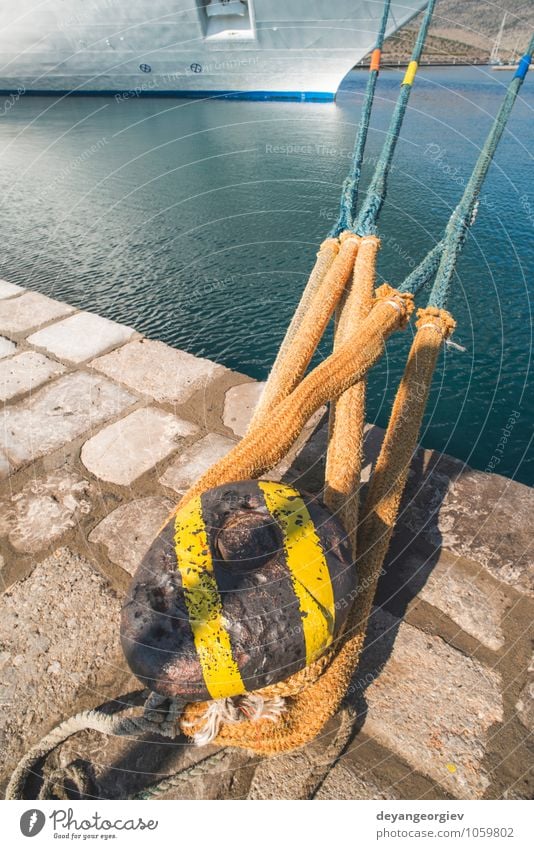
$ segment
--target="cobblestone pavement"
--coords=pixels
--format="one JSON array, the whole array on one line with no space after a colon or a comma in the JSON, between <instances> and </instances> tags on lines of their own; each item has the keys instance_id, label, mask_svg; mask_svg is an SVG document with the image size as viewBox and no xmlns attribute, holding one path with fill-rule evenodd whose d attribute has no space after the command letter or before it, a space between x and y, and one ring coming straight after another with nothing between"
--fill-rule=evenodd
<instances>
[{"instance_id":1,"label":"cobblestone pavement","mask_svg":"<svg viewBox=\"0 0 534 849\"><path fill-rule=\"evenodd\" d=\"M0 432L0 575L4 591L0 615L0 768L3 785L21 754L65 716L139 688L122 659L118 639L118 615L124 591L144 552L176 500L193 480L240 439L262 387L243 375L139 335L135 330L2 281L0 285L0 394L3 422ZM437 798L529 798L534 682L531 649L534 602L530 557L533 491L501 476L482 474L445 455L421 450L415 456L400 521L379 587L365 652L348 694L359 715L354 737L339 762L324 765L324 752L337 724L335 719L316 742L290 755L264 760L236 751L223 771L187 783L180 795L189 798ZM53 754L52 762L64 764L81 757L89 763L96 796L125 796L205 755L182 740L137 744L84 732ZM272 473L310 491L321 489L327 428L320 410L289 457ZM365 482L380 441L380 429L367 429Z\"/></svg>"}]
</instances>

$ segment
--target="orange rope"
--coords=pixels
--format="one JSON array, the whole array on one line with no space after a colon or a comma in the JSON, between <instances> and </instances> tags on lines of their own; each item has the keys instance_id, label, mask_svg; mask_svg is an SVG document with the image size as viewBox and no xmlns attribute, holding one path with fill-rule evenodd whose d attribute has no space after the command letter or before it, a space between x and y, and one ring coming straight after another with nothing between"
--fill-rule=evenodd
<instances>
[{"instance_id":1,"label":"orange rope","mask_svg":"<svg viewBox=\"0 0 534 849\"><path fill-rule=\"evenodd\" d=\"M345 391L339 399L331 402L330 428L325 477L325 502L332 512L338 515L350 538L354 555L356 544L356 533L358 518L358 491L360 482L363 451L363 435L365 420L366 379L364 378ZM378 237L370 236L361 240L354 268L352 284L344 300L337 323L334 341L334 352L352 334L356 332L371 311L376 273L376 261L380 243Z\"/></svg>"},{"instance_id":2,"label":"orange rope","mask_svg":"<svg viewBox=\"0 0 534 849\"><path fill-rule=\"evenodd\" d=\"M413 309L413 297L409 294L401 294L384 283L376 292L375 305L357 332L350 336L344 345L318 366L282 401L272 410L267 424L260 424L248 433L230 452L207 471L182 498L176 510L180 509L187 501L209 489L229 482L257 478L273 467L285 456L311 415L330 399L336 398L365 374L377 360L383 351L386 338L395 330L405 325Z\"/></svg>"},{"instance_id":3,"label":"orange rope","mask_svg":"<svg viewBox=\"0 0 534 849\"><path fill-rule=\"evenodd\" d=\"M277 361L276 366L266 386L259 404L249 427L249 432L269 420L273 409L277 404L288 396L301 380L322 337L329 321L343 293L346 284L352 272L359 242L359 238L349 233L340 237L341 244L338 252L302 316L298 331L286 346L283 359Z\"/></svg>"}]
</instances>

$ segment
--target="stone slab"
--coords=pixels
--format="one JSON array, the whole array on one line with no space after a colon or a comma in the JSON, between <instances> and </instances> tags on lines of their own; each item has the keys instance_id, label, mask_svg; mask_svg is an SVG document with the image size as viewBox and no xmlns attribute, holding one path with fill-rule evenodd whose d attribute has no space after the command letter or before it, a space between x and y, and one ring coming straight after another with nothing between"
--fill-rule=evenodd
<instances>
[{"instance_id":1,"label":"stone slab","mask_svg":"<svg viewBox=\"0 0 534 849\"><path fill-rule=\"evenodd\" d=\"M399 589L398 594L408 600L416 596L444 613L464 631L492 650L497 651L504 645L505 639L502 627L502 621L509 603L500 583L489 577L483 568L442 549L437 558L421 553L415 545L406 550L388 558L386 569ZM386 604L390 609L395 607L391 582L386 580L385 595L391 597L391 602Z\"/></svg>"},{"instance_id":2,"label":"stone slab","mask_svg":"<svg viewBox=\"0 0 534 849\"><path fill-rule=\"evenodd\" d=\"M265 382L260 382L254 381L233 386L226 392L225 397L223 419L224 425L233 430L236 435L241 437L245 435L247 428L262 394L263 390L265 386Z\"/></svg>"},{"instance_id":3,"label":"stone slab","mask_svg":"<svg viewBox=\"0 0 534 849\"><path fill-rule=\"evenodd\" d=\"M364 429L363 458L361 473L361 480L363 484L369 481L373 467L379 454L385 430L376 425L365 424Z\"/></svg>"},{"instance_id":4,"label":"stone slab","mask_svg":"<svg viewBox=\"0 0 534 849\"><path fill-rule=\"evenodd\" d=\"M349 691L365 720L363 726L365 733L396 754L420 773L435 780L456 798L480 798L490 783L483 768L489 729L504 718L500 675L449 646L440 638L425 634L378 608L371 617L365 652Z\"/></svg>"},{"instance_id":5,"label":"stone slab","mask_svg":"<svg viewBox=\"0 0 534 849\"><path fill-rule=\"evenodd\" d=\"M207 387L213 379L227 371L223 367L209 360L197 357L159 342L146 339L131 341L118 350L103 356L91 362L91 366L136 391L149 396L159 402L182 404L186 402L194 392Z\"/></svg>"},{"instance_id":6,"label":"stone slab","mask_svg":"<svg viewBox=\"0 0 534 849\"><path fill-rule=\"evenodd\" d=\"M16 296L21 294L25 291L24 288L17 285L4 280L0 280L0 300L2 300Z\"/></svg>"},{"instance_id":7,"label":"stone slab","mask_svg":"<svg viewBox=\"0 0 534 849\"><path fill-rule=\"evenodd\" d=\"M496 578L527 594L534 595L534 574L530 522L534 509L534 492L531 488L501 476L477 471L446 454L418 449L414 456L400 513L399 523L432 551L445 550L481 565ZM328 430L326 421L308 441L296 459L295 468L302 476L302 487L317 492L323 484ZM364 462L362 470L362 482L368 482L372 466L379 452L383 430L375 425L366 426L364 444Z\"/></svg>"},{"instance_id":8,"label":"stone slab","mask_svg":"<svg viewBox=\"0 0 534 849\"><path fill-rule=\"evenodd\" d=\"M446 455L431 452L431 459L424 465L415 464L408 484L402 512L402 522L413 534L418 536L434 549L442 548L480 564L498 579L527 594L534 595L534 567L532 555L531 519L534 509L534 491L528 487L498 475L479 472Z\"/></svg>"},{"instance_id":9,"label":"stone slab","mask_svg":"<svg viewBox=\"0 0 534 849\"><path fill-rule=\"evenodd\" d=\"M335 755L331 748L339 729L339 717L334 717L325 727L319 736L304 747L295 751L260 759L257 763L251 782L247 798L253 800L293 800L314 798L315 794L327 776L332 764L332 760ZM339 754L338 748L334 747L335 753Z\"/></svg>"},{"instance_id":10,"label":"stone slab","mask_svg":"<svg viewBox=\"0 0 534 849\"><path fill-rule=\"evenodd\" d=\"M209 433L189 448L183 451L175 461L171 464L160 478L160 482L180 494L185 492L195 480L209 468L215 462L227 454L236 443L227 437L214 433Z\"/></svg>"},{"instance_id":11,"label":"stone slab","mask_svg":"<svg viewBox=\"0 0 534 849\"><path fill-rule=\"evenodd\" d=\"M47 327L31 335L27 341L36 347L43 348L48 352L59 358L72 363L80 363L91 359L108 350L124 343L129 340L135 331L129 327L89 312L80 312L75 315Z\"/></svg>"},{"instance_id":12,"label":"stone slab","mask_svg":"<svg viewBox=\"0 0 534 849\"><path fill-rule=\"evenodd\" d=\"M67 549L60 549L36 567L30 576L13 587L0 599L0 700L2 707L0 714L0 775L4 781L24 752L60 721L78 711L80 697L96 706L117 690L122 693L129 680L121 670L122 658L119 643L119 623L120 601L86 560Z\"/></svg>"},{"instance_id":13,"label":"stone slab","mask_svg":"<svg viewBox=\"0 0 534 849\"><path fill-rule=\"evenodd\" d=\"M308 751L298 751L286 755L271 757L261 761L256 769L251 785L248 798L252 800L295 800L308 798L309 788L308 784L314 769L314 762Z\"/></svg>"},{"instance_id":14,"label":"stone slab","mask_svg":"<svg viewBox=\"0 0 534 849\"><path fill-rule=\"evenodd\" d=\"M36 292L26 292L19 297L0 301L0 332L11 334L17 334L30 331L54 319L60 318L74 312L72 307Z\"/></svg>"},{"instance_id":15,"label":"stone slab","mask_svg":"<svg viewBox=\"0 0 534 849\"><path fill-rule=\"evenodd\" d=\"M159 462L176 450L182 438L192 435L198 430L197 426L162 410L150 406L135 411L124 418L105 428L85 443L81 453L82 462L94 475L102 480L126 486L154 467Z\"/></svg>"},{"instance_id":16,"label":"stone slab","mask_svg":"<svg viewBox=\"0 0 534 849\"><path fill-rule=\"evenodd\" d=\"M65 367L39 353L31 351L24 351L6 361L0 362L0 401L5 401L21 394L35 389L50 379L57 376L65 371Z\"/></svg>"},{"instance_id":17,"label":"stone slab","mask_svg":"<svg viewBox=\"0 0 534 849\"><path fill-rule=\"evenodd\" d=\"M168 498L148 497L134 500L117 508L100 522L89 535L89 542L102 544L110 560L133 576L145 553L174 506Z\"/></svg>"},{"instance_id":18,"label":"stone slab","mask_svg":"<svg viewBox=\"0 0 534 849\"><path fill-rule=\"evenodd\" d=\"M0 360L11 355L16 351L16 344L9 340L4 337L0 337Z\"/></svg>"},{"instance_id":19,"label":"stone slab","mask_svg":"<svg viewBox=\"0 0 534 849\"><path fill-rule=\"evenodd\" d=\"M358 774L341 760L329 773L316 794L314 799L321 800L379 800L394 800L400 797L393 786L385 785L380 786L373 776L366 773Z\"/></svg>"},{"instance_id":20,"label":"stone slab","mask_svg":"<svg viewBox=\"0 0 534 849\"><path fill-rule=\"evenodd\" d=\"M91 433L101 424L131 406L138 399L124 389L97 375L79 372L63 376L39 390L32 397L4 409L0 414L0 447L13 467L18 467L59 448L85 433Z\"/></svg>"},{"instance_id":21,"label":"stone slab","mask_svg":"<svg viewBox=\"0 0 534 849\"><path fill-rule=\"evenodd\" d=\"M65 532L75 527L82 516L90 513L92 488L88 480L84 479L76 473L64 468L52 472L44 478L28 480L20 492L0 502L0 535L7 535L12 546L18 551L32 553L49 546Z\"/></svg>"}]
</instances>

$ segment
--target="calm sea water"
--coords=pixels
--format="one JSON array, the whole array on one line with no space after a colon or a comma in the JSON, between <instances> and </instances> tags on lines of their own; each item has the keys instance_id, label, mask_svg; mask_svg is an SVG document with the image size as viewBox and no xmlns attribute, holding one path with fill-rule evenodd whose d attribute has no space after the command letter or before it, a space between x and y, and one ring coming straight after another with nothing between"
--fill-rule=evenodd
<instances>
[{"instance_id":1,"label":"calm sea water","mask_svg":"<svg viewBox=\"0 0 534 849\"><path fill-rule=\"evenodd\" d=\"M1 105L2 203L0 208L1 276L136 327L149 335L259 378L265 378L312 264L317 247L332 225L359 115L366 75L356 71L348 77L335 105L193 101L162 99L65 98L61 100L27 97ZM423 429L422 444L452 453L481 469L494 465L496 471L529 483L534 478L534 458L529 452L534 401L528 385L532 340L530 293L534 277L534 80L527 79L485 188L477 223L461 258L451 309L459 323L455 338L467 352L447 351L439 365ZM461 192L511 74L461 68L422 70L414 90L380 226L383 243L379 270L381 278L398 284L435 242ZM410 339L410 330L389 342L386 356L370 379L369 419L384 425ZM384 136L401 73L384 70L380 80L364 177L365 186ZM328 338L318 356L328 352Z\"/></svg>"}]
</instances>

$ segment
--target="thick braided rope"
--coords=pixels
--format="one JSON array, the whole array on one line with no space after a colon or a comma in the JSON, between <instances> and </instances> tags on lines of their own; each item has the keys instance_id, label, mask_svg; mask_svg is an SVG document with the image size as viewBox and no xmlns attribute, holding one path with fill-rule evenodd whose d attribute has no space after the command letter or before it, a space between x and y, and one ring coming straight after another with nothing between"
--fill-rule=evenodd
<instances>
[{"instance_id":1,"label":"thick braided rope","mask_svg":"<svg viewBox=\"0 0 534 849\"><path fill-rule=\"evenodd\" d=\"M360 240L352 234L342 234L340 248L325 276L321 281L302 316L298 330L292 337L285 348L283 359L277 359L277 364L264 390L260 402L249 427L249 433L270 418L273 408L281 401L286 398L301 380L323 335L327 325L342 295L353 268Z\"/></svg>"},{"instance_id":2,"label":"thick braided rope","mask_svg":"<svg viewBox=\"0 0 534 849\"><path fill-rule=\"evenodd\" d=\"M359 568L359 581L374 583L383 563L395 524L409 469L416 446L437 357L442 343L454 329L455 323L447 312L429 308L418 310L417 332L413 341L404 373L398 388L387 428L371 480L366 500L363 508L358 536Z\"/></svg>"},{"instance_id":3,"label":"thick braided rope","mask_svg":"<svg viewBox=\"0 0 534 849\"><path fill-rule=\"evenodd\" d=\"M44 777L37 795L37 800L49 800L54 799L67 801L72 798L73 793L77 794L79 799L91 795L91 786L88 774L81 764L72 762L65 766L55 769L51 771Z\"/></svg>"},{"instance_id":4,"label":"thick braided rope","mask_svg":"<svg viewBox=\"0 0 534 849\"><path fill-rule=\"evenodd\" d=\"M86 730L94 730L107 735L136 738L146 733L156 733L173 738L176 734L176 725L170 725L163 723L156 724L141 716L107 715L98 710L91 710L81 712L62 722L30 749L19 763L12 775L6 791L6 799L21 799L27 775L34 770L38 762L74 734Z\"/></svg>"},{"instance_id":5,"label":"thick braided rope","mask_svg":"<svg viewBox=\"0 0 534 849\"><path fill-rule=\"evenodd\" d=\"M273 409L267 424L260 424L246 435L226 456L212 466L190 489L182 498L174 512L178 511L187 501L209 489L229 482L257 478L275 466L286 454L313 413L329 400L336 398L367 372L378 359L383 351L386 338L395 330L404 325L413 308L412 294L400 295L385 283L376 292L375 305L361 327L338 351L333 353L302 380L292 393Z\"/></svg>"},{"instance_id":6,"label":"thick braided rope","mask_svg":"<svg viewBox=\"0 0 534 849\"><path fill-rule=\"evenodd\" d=\"M336 237L345 230L351 229L356 210L363 157L367 139L371 113L379 71L380 56L383 45L390 9L390 0L385 1L381 20L371 60L364 99L352 158L351 169L342 186L339 217L330 234L331 236Z\"/></svg>"},{"instance_id":7,"label":"thick braided rope","mask_svg":"<svg viewBox=\"0 0 534 849\"><path fill-rule=\"evenodd\" d=\"M339 251L339 239L328 238L321 245L314 266L276 357L260 400L248 428L249 431L259 422L269 408L270 398L279 383L280 373L283 369L286 356L300 330L303 320L309 309L311 304L331 267L333 262Z\"/></svg>"},{"instance_id":8,"label":"thick braided rope","mask_svg":"<svg viewBox=\"0 0 534 849\"><path fill-rule=\"evenodd\" d=\"M413 81L423 49L435 6L436 0L429 0L424 17L419 30L409 65L401 86L386 138L362 207L351 229L359 235L367 235L376 233L376 225L386 196L388 177L411 92Z\"/></svg>"},{"instance_id":9,"label":"thick braided rope","mask_svg":"<svg viewBox=\"0 0 534 849\"><path fill-rule=\"evenodd\" d=\"M156 799L169 792L178 789L183 786L184 782L206 776L211 772L214 766L219 767L229 760L231 753L226 749L221 749L207 757L173 775L169 776L134 795L130 798L134 800L151 800Z\"/></svg>"},{"instance_id":10,"label":"thick braided rope","mask_svg":"<svg viewBox=\"0 0 534 849\"><path fill-rule=\"evenodd\" d=\"M275 369L277 361L283 361L286 352L290 344L298 333L303 319L316 293L323 281L339 251L340 244L338 239L328 238L322 242L313 268L287 330L273 367Z\"/></svg>"},{"instance_id":11,"label":"thick braided rope","mask_svg":"<svg viewBox=\"0 0 534 849\"><path fill-rule=\"evenodd\" d=\"M330 429L326 464L324 501L331 511L338 516L349 536L354 556L356 552L356 530L358 522L358 494L360 482L363 452L363 436L365 421L366 378L352 386L330 405ZM354 268L352 283L341 308L336 327L334 342L334 351L356 332L371 310L376 276L376 261L380 243L376 236L362 237Z\"/></svg>"},{"instance_id":12,"label":"thick braided rope","mask_svg":"<svg viewBox=\"0 0 534 849\"><path fill-rule=\"evenodd\" d=\"M398 288L400 292L410 292L416 295L427 285L434 276L439 266L444 247L444 242L442 238L427 254L419 264L405 279Z\"/></svg>"},{"instance_id":13,"label":"thick braided rope","mask_svg":"<svg viewBox=\"0 0 534 849\"><path fill-rule=\"evenodd\" d=\"M22 799L26 778L36 769L37 763L73 735L82 731L93 730L110 736L129 737L136 739L147 734L154 734L174 739L180 731L176 722L156 721L147 719L146 715L136 716L123 716L124 707L118 714L111 715L105 714L98 710L92 710L81 712L60 724L31 748L20 762L12 775L6 791L6 800ZM223 749L172 775L134 795L131 799L154 799L178 787L191 778L195 778L207 774L214 765L220 765L230 754ZM65 778L70 776L69 768L56 770L49 781L45 781L39 795L39 799L50 799L50 791L54 788L56 796L67 799L63 785ZM83 777L78 783L83 784Z\"/></svg>"}]
</instances>

